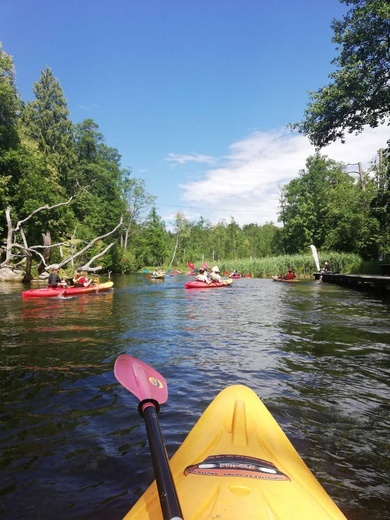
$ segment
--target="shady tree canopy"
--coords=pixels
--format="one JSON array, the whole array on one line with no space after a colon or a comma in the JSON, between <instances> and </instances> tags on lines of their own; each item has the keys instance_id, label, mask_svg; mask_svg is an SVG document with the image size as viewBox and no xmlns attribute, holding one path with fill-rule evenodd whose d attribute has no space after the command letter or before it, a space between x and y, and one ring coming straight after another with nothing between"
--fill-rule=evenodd
<instances>
[{"instance_id":1,"label":"shady tree canopy","mask_svg":"<svg viewBox=\"0 0 390 520\"><path fill-rule=\"evenodd\" d=\"M332 63L336 65L336 71L330 74L330 83L316 92L310 92L311 101L308 105L302 121L291 125L295 129L307 136L315 147L319 149L339 139L344 142L345 133L360 133L367 124L372 128L389 121L390 105L390 0L341 0L339 1L351 7L341 21L333 20L331 27L334 32L333 41L337 46L339 53Z\"/></svg>"}]
</instances>

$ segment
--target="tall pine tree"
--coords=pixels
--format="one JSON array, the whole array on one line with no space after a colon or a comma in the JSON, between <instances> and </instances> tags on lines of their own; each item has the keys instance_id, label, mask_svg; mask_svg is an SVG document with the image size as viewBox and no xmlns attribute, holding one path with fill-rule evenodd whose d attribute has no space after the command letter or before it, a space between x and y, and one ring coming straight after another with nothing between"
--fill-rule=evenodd
<instances>
[{"instance_id":1,"label":"tall pine tree","mask_svg":"<svg viewBox=\"0 0 390 520\"><path fill-rule=\"evenodd\" d=\"M69 112L62 88L59 82L54 76L50 68L46 67L42 72L39 81L34 84L33 91L35 95L35 99L27 104L23 112L23 121L26 126L27 135L36 142L39 151L43 153L51 167L52 181L57 182L67 194L71 194L73 187L68 184L69 172L75 164L75 157L73 137L73 125L69 117Z\"/></svg>"}]
</instances>

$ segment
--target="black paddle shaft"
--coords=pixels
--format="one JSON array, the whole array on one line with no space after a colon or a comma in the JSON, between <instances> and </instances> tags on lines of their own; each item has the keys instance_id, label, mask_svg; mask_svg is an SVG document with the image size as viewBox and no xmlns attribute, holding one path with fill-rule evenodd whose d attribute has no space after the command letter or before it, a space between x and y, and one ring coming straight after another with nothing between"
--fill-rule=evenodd
<instances>
[{"instance_id":1,"label":"black paddle shaft","mask_svg":"<svg viewBox=\"0 0 390 520\"><path fill-rule=\"evenodd\" d=\"M183 518L172 475L169 465L167 451L163 439L156 410L153 403L143 408L143 412L149 443L161 506L164 520L183 520Z\"/></svg>"}]
</instances>

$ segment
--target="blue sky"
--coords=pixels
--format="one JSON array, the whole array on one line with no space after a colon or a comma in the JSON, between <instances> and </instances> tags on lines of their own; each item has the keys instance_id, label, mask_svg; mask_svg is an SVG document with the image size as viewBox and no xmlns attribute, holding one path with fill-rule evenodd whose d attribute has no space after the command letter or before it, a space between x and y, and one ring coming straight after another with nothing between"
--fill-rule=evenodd
<instances>
[{"instance_id":1,"label":"blue sky","mask_svg":"<svg viewBox=\"0 0 390 520\"><path fill-rule=\"evenodd\" d=\"M309 99L308 91L315 91L327 84L336 50L331 40L333 34L330 25L333 18L340 19L346 11L346 6L335 0L0 0L0 39L4 50L14 58L18 91L26 102L33 98L32 84L38 80L43 69L48 65L61 83L74 124L90 117L96 121L108 145L117 148L122 157L122 167L131 169L133 176L144 180L149 193L156 196L158 213L170 226L178 210L194 221L203 216L213 223L234 218L238 224L276 222L280 189L304 168L306 159L315 151L304 136L291 133L285 126L301 119ZM389 138L387 126L349 137L346 144L336 143L321 152L333 159L351 163L362 162L366 168Z\"/></svg>"}]
</instances>

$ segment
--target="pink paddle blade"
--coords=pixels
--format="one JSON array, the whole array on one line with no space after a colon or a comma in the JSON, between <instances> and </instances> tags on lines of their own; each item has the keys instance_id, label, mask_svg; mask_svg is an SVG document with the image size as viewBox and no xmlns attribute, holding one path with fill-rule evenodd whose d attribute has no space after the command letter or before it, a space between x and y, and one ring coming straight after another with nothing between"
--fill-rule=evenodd
<instances>
[{"instance_id":1,"label":"pink paddle blade","mask_svg":"<svg viewBox=\"0 0 390 520\"><path fill-rule=\"evenodd\" d=\"M153 399L160 404L166 403L168 397L168 389L165 378L154 369L139 359L126 354L122 354L116 359L114 367L114 374L119 383L136 396L140 401Z\"/></svg>"}]
</instances>

